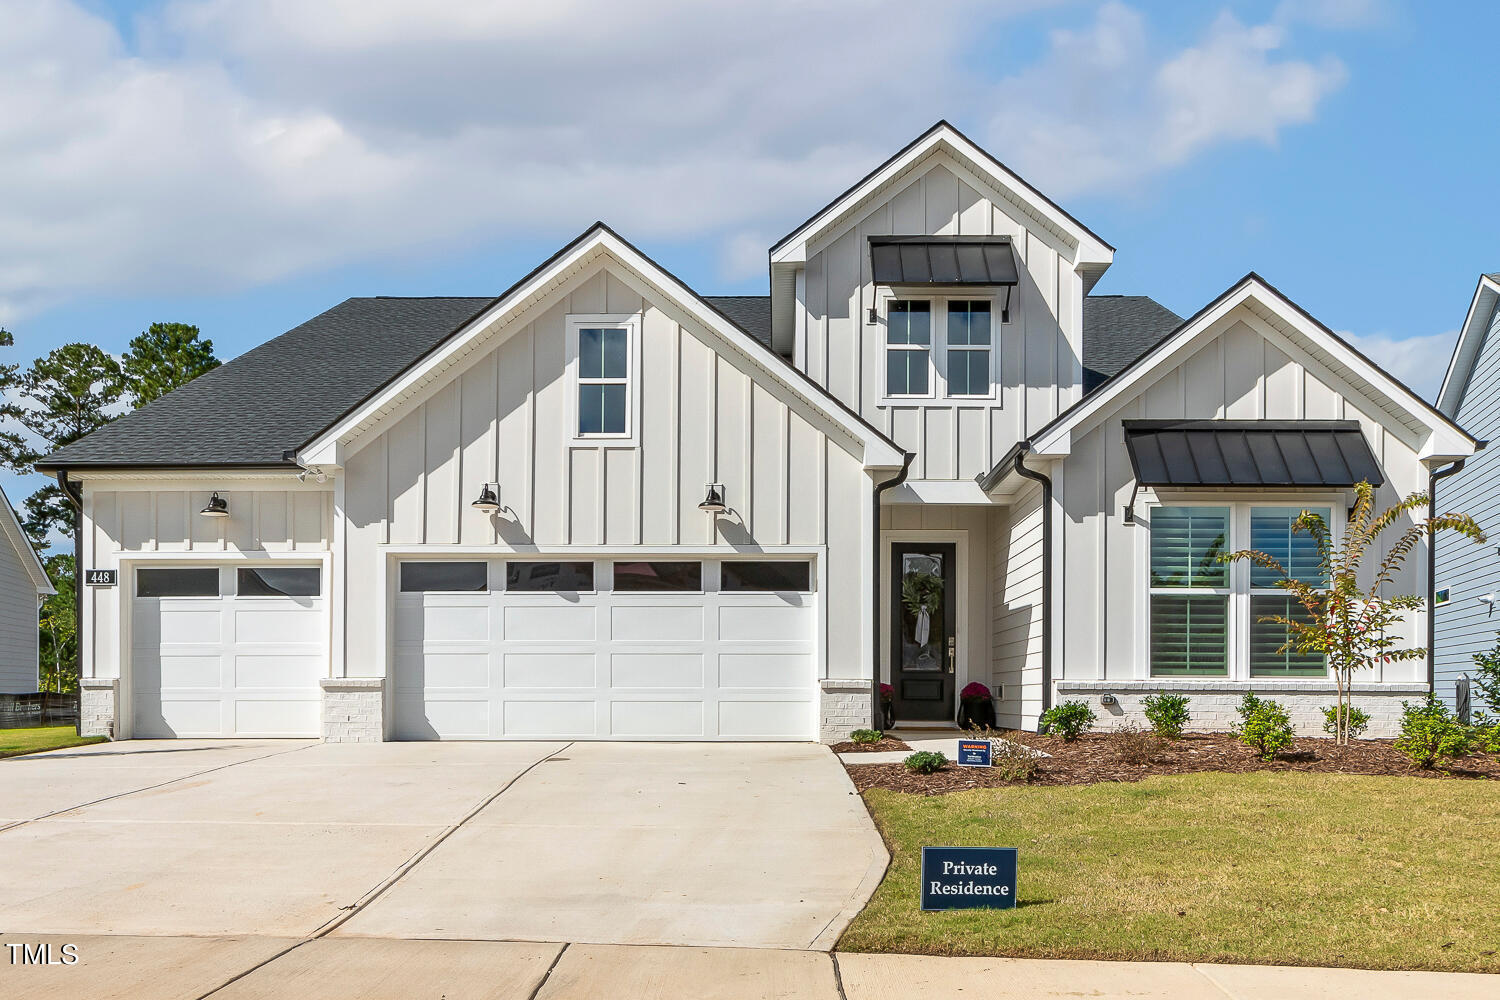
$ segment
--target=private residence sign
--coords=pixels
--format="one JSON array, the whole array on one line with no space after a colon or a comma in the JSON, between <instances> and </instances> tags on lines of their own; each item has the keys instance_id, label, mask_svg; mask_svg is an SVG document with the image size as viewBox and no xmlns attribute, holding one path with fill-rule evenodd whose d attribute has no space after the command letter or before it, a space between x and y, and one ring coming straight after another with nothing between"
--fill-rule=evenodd
<instances>
[{"instance_id":1,"label":"private residence sign","mask_svg":"<svg viewBox=\"0 0 1500 1000\"><path fill-rule=\"evenodd\" d=\"M986 908L1007 909L1016 907L1017 849L988 847L924 847L922 851L921 874L921 910L928 911Z\"/></svg>"}]
</instances>

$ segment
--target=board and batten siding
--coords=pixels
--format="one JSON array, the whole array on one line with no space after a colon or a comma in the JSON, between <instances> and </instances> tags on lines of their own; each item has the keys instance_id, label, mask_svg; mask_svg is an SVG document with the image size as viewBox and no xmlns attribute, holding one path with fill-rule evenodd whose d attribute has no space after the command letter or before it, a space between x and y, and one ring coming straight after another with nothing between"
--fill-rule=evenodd
<instances>
[{"instance_id":1,"label":"board and batten siding","mask_svg":"<svg viewBox=\"0 0 1500 1000\"><path fill-rule=\"evenodd\" d=\"M127 484L104 481L84 481L84 569L121 569L121 559L146 554L167 558L176 552L197 558L205 554L282 553L322 556L330 548L333 535L333 491L330 484L299 483L289 475L282 481L227 481L216 491L229 502L229 518L204 518L197 513L207 505L213 490L199 488L204 480L199 476L191 484L142 480ZM119 677L122 607L132 587L123 571L117 587L84 587L84 617L87 624L83 672L88 677ZM323 581L325 593L331 592L332 580Z\"/></svg>"},{"instance_id":2,"label":"board and batten siding","mask_svg":"<svg viewBox=\"0 0 1500 1000\"><path fill-rule=\"evenodd\" d=\"M1070 454L1052 469L1060 531L1053 563L1061 573L1062 626L1053 638L1054 680L1148 679L1149 665L1140 654L1146 622L1146 510L1139 524L1127 524L1122 516L1134 483L1121 421L1129 418L1238 419L1357 419L1388 481L1377 492L1377 510L1427 486L1426 473L1413 447L1374 419L1375 406L1308 356L1290 354L1232 314L1222 322L1223 331L1174 368L1164 372L1085 433L1075 435ZM1426 548L1418 547L1394 582L1391 594L1426 593ZM1356 680L1377 682L1425 680L1425 662L1418 660L1389 664L1377 675L1360 675ZM1269 495L1197 493L1182 499L1275 502ZM1425 614L1413 612L1406 621L1408 642L1425 644Z\"/></svg>"},{"instance_id":3,"label":"board and batten siding","mask_svg":"<svg viewBox=\"0 0 1500 1000\"><path fill-rule=\"evenodd\" d=\"M914 167L907 182L851 228L809 252L802 293L803 358L806 373L917 457L910 472L910 479L961 480L984 474L1014 443L1045 424L1081 395L1081 328L1082 280L1053 236L1028 230L1012 207L985 196L939 161ZM994 400L901 400L888 406L883 402L885 321L867 322L877 291L871 280L868 238L875 235L1010 235L1020 266L1020 283L1011 295L1010 322L1001 324L998 300L994 310L994 350L999 353L999 390Z\"/></svg>"},{"instance_id":4,"label":"board and batten siding","mask_svg":"<svg viewBox=\"0 0 1500 1000\"><path fill-rule=\"evenodd\" d=\"M1494 444L1470 458L1461 472L1437 482L1437 509L1441 512L1458 512L1471 514L1490 539L1482 546L1452 534L1439 535L1436 554L1435 586L1450 590L1450 601L1435 608L1435 654L1434 677L1437 696L1454 707L1459 675L1473 675L1473 655L1491 649L1500 637L1500 614L1481 597L1500 594L1500 483L1500 445ZM1500 310L1490 321L1453 419L1459 426L1481 440L1500 441ZM1473 707L1476 711L1483 706L1476 694Z\"/></svg>"},{"instance_id":5,"label":"board and batten siding","mask_svg":"<svg viewBox=\"0 0 1500 1000\"><path fill-rule=\"evenodd\" d=\"M37 588L24 560L26 556L4 541L0 539L0 694L16 694L31 693L38 690L38 660L39 646Z\"/></svg>"},{"instance_id":6,"label":"board and batten siding","mask_svg":"<svg viewBox=\"0 0 1500 1000\"><path fill-rule=\"evenodd\" d=\"M1042 677L1041 663L1043 626L1043 536L1042 491L1038 484L1019 491L1008 507L990 509L990 563L992 604L990 618L992 653L991 685L1001 687L997 710L997 724L1002 728L1034 728L1041 711Z\"/></svg>"},{"instance_id":7,"label":"board and batten siding","mask_svg":"<svg viewBox=\"0 0 1500 1000\"><path fill-rule=\"evenodd\" d=\"M715 334L677 319L685 313L643 296L637 283L620 276L613 261L588 269L557 289L433 392L404 406L346 458L344 502L348 628L345 668L351 677L378 673L380 637L360 617L389 598L379 593L381 551L393 547L487 546L506 550L558 552L573 547L665 551L681 545L730 554L794 547L828 547L821 583L827 588L828 676L860 676L867 591L860 576L871 484L858 457L814 421L827 419L760 382L745 359L715 350ZM574 439L566 357L567 316L581 314L640 314L641 321L639 439L629 446ZM732 514L714 518L697 509L709 482L723 483ZM499 482L502 514L493 518L469 506L484 482Z\"/></svg>"}]
</instances>

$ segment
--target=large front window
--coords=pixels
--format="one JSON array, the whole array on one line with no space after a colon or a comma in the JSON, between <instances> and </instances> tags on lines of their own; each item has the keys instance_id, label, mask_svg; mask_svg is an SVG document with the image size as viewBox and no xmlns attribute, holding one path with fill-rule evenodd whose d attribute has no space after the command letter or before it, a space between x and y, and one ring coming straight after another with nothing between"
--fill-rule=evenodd
<instances>
[{"instance_id":1,"label":"large front window","mask_svg":"<svg viewBox=\"0 0 1500 1000\"><path fill-rule=\"evenodd\" d=\"M1325 676L1327 667L1321 655L1299 653L1289 645L1286 626L1260 619L1273 616L1309 621L1305 607L1275 584L1280 577L1274 570L1253 564L1228 565L1219 561L1220 554L1247 547L1271 555L1295 578L1316 585L1324 584L1316 538L1292 528L1304 508L1319 514L1332 529L1332 508L1277 505L1226 504L1222 505L1166 505L1152 508L1150 526L1149 585L1149 653L1151 676L1264 677Z\"/></svg>"}]
</instances>

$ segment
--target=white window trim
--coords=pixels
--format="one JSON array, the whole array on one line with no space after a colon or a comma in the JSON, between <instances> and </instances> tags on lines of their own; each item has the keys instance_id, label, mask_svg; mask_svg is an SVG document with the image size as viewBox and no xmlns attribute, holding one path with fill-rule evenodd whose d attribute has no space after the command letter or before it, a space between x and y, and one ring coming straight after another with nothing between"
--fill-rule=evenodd
<instances>
[{"instance_id":1,"label":"white window trim","mask_svg":"<svg viewBox=\"0 0 1500 1000\"><path fill-rule=\"evenodd\" d=\"M568 314L567 319L566 354L567 412L570 423L569 443L571 447L596 447L600 446L639 447L641 352L640 344L641 318L639 313L624 314ZM581 329L602 327L624 329L627 337L626 413L626 429L624 433L584 434L579 431L579 388L581 384L578 365L579 339Z\"/></svg>"},{"instance_id":2,"label":"white window trim","mask_svg":"<svg viewBox=\"0 0 1500 1000\"><path fill-rule=\"evenodd\" d=\"M1331 534L1335 545L1343 536L1349 499L1341 492L1292 494L1272 493L1249 495L1238 493L1195 494L1192 499L1144 494L1136 506L1148 515L1137 538L1138 588L1137 620L1144 624L1137 634L1136 650L1137 676L1164 685L1225 681L1270 684L1283 680L1314 682L1333 679L1330 673L1320 677L1293 674L1280 679L1275 675L1251 676L1250 667L1250 598L1252 594L1283 593L1278 589L1250 588L1251 565L1244 560L1230 564L1228 589L1219 588L1152 588L1150 580L1150 516L1156 507L1228 507L1230 532L1226 548L1227 553L1250 548L1250 513L1252 508L1273 507L1329 508L1331 512ZM1152 592L1189 596L1228 593L1228 672L1217 675L1154 675L1151 670L1150 637L1150 599Z\"/></svg>"},{"instance_id":3,"label":"white window trim","mask_svg":"<svg viewBox=\"0 0 1500 1000\"><path fill-rule=\"evenodd\" d=\"M999 296L992 293L951 291L937 293L916 289L895 289L880 287L876 295L877 326L881 351L879 376L880 384L880 406L897 406L915 401L987 402L1000 406L1001 352L1007 322L1002 322ZM990 303L991 331L989 354L989 393L975 395L949 393L947 376L947 316L949 301L986 301ZM925 301L931 304L931 338L927 349L929 370L928 392L924 394L894 394L889 390L886 353L891 350L912 350L901 345L890 345L887 340L889 308L892 301ZM987 350L965 346L956 350Z\"/></svg>"},{"instance_id":4,"label":"white window trim","mask_svg":"<svg viewBox=\"0 0 1500 1000\"><path fill-rule=\"evenodd\" d=\"M914 400L930 400L936 398L937 383L939 374L936 363L939 303L933 296L916 295L885 294L878 308L881 351L880 378L883 399L895 402ZM890 306L897 301L923 301L929 303L929 341L925 348L906 345L894 345L888 342ZM893 350L908 353L920 351L926 354L928 369L927 393L893 393L889 385L889 355Z\"/></svg>"}]
</instances>

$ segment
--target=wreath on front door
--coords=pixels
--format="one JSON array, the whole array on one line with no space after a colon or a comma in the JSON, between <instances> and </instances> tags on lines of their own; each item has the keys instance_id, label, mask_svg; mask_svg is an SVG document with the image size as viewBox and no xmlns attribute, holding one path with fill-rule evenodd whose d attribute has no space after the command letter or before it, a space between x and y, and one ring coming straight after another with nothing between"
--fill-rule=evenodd
<instances>
[{"instance_id":1,"label":"wreath on front door","mask_svg":"<svg viewBox=\"0 0 1500 1000\"><path fill-rule=\"evenodd\" d=\"M913 638L918 646L927 646L930 638L932 619L940 606L943 594L943 580L937 574L921 571L914 571L904 574L902 586L902 605L914 621Z\"/></svg>"}]
</instances>

